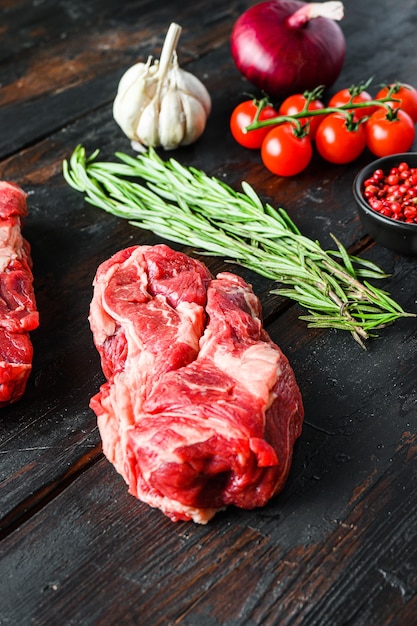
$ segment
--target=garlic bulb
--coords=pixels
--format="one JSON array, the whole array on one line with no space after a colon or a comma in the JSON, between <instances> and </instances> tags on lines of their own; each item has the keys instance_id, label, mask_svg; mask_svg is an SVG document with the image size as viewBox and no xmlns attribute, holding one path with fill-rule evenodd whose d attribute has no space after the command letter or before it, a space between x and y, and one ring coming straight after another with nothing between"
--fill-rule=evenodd
<instances>
[{"instance_id":1,"label":"garlic bulb","mask_svg":"<svg viewBox=\"0 0 417 626\"><path fill-rule=\"evenodd\" d=\"M196 141L204 131L211 108L211 98L206 88L197 77L179 67L176 51L176 47L182 28L173 22L168 30L159 61L149 57L146 63L138 63L129 68L121 78L113 106L113 117L137 150L144 149L143 147L157 147L161 146L165 149L174 149L181 145L187 145Z\"/></svg>"}]
</instances>

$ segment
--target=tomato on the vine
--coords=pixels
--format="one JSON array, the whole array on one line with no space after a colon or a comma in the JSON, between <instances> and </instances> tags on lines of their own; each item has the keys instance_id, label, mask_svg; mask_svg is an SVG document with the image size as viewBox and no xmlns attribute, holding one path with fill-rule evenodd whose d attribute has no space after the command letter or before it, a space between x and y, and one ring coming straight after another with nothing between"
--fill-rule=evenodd
<instances>
[{"instance_id":1,"label":"tomato on the vine","mask_svg":"<svg viewBox=\"0 0 417 626\"><path fill-rule=\"evenodd\" d=\"M352 101L352 103L365 103L371 101L373 98L366 90L353 90L346 88L339 91L332 96L328 104L329 107L340 107L345 105ZM351 109L354 115L357 120L371 115L376 109L375 105L368 107L363 107Z\"/></svg>"},{"instance_id":2,"label":"tomato on the vine","mask_svg":"<svg viewBox=\"0 0 417 626\"><path fill-rule=\"evenodd\" d=\"M306 109L308 97L304 94L295 94L286 98L281 104L278 111L279 115L288 116L292 116ZM300 124L305 125L308 121L309 127L309 135L311 140L314 140L317 129L321 121L322 117L319 115L303 118L299 118ZM317 98L312 98L308 104L307 111L316 111L324 108L324 104Z\"/></svg>"},{"instance_id":3,"label":"tomato on the vine","mask_svg":"<svg viewBox=\"0 0 417 626\"><path fill-rule=\"evenodd\" d=\"M244 147L251 149L259 149L264 139L273 126L269 126L245 132L245 130L254 120L256 116L258 108L258 102L255 100L246 100L235 107L230 118L230 128L232 135L237 142ZM261 121L273 118L277 116L277 112L270 104L265 104L260 112L258 120Z\"/></svg>"},{"instance_id":4,"label":"tomato on the vine","mask_svg":"<svg viewBox=\"0 0 417 626\"><path fill-rule=\"evenodd\" d=\"M306 168L310 161L313 153L311 141L307 134L298 135L295 125L289 122L285 122L273 128L265 138L261 148L261 157L264 164L272 173L282 176L292 176L299 173Z\"/></svg>"},{"instance_id":5,"label":"tomato on the vine","mask_svg":"<svg viewBox=\"0 0 417 626\"><path fill-rule=\"evenodd\" d=\"M365 131L362 123L354 123L350 129L346 116L339 113L331 113L324 118L318 128L316 135L316 146L319 153L325 160L337 164L343 164L351 162L360 156L365 147Z\"/></svg>"},{"instance_id":6,"label":"tomato on the vine","mask_svg":"<svg viewBox=\"0 0 417 626\"><path fill-rule=\"evenodd\" d=\"M390 88L393 88L392 97L401 102L391 102L390 104L395 109L400 108L408 114L416 124L417 122L417 89L416 89L410 85L403 83L394 83L384 87L377 93L376 98L379 99L387 96Z\"/></svg>"},{"instance_id":7,"label":"tomato on the vine","mask_svg":"<svg viewBox=\"0 0 417 626\"><path fill-rule=\"evenodd\" d=\"M366 143L370 151L375 155L379 157L397 153L406 152L410 149L414 141L415 135L415 128L413 120L406 112L401 109L395 111L392 119L385 109L381 109L376 111L365 124Z\"/></svg>"}]
</instances>

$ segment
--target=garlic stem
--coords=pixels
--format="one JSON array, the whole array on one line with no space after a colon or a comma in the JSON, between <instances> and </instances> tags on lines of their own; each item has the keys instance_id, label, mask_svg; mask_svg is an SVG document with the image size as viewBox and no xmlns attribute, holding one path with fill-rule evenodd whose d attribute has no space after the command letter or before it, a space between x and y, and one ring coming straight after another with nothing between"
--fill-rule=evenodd
<instances>
[{"instance_id":1,"label":"garlic stem","mask_svg":"<svg viewBox=\"0 0 417 626\"><path fill-rule=\"evenodd\" d=\"M313 2L304 5L294 13L287 18L287 25L291 28L298 28L302 26L312 19L319 17L323 17L338 21L342 20L344 16L344 7L342 2L334 0L323 2Z\"/></svg>"},{"instance_id":2,"label":"garlic stem","mask_svg":"<svg viewBox=\"0 0 417 626\"><path fill-rule=\"evenodd\" d=\"M160 57L158 69L158 81L157 94L158 96L163 85L167 74L172 64L178 42L182 29L179 25L173 22L171 23L166 35Z\"/></svg>"}]
</instances>

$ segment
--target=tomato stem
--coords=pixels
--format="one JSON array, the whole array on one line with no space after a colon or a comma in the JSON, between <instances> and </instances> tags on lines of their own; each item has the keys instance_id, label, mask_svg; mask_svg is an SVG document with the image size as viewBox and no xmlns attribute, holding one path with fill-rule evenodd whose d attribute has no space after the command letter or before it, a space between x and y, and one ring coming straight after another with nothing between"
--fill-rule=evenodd
<instances>
[{"instance_id":1,"label":"tomato stem","mask_svg":"<svg viewBox=\"0 0 417 626\"><path fill-rule=\"evenodd\" d=\"M401 100L394 98L395 88L393 84L385 97L362 102L354 102L353 98L356 93L352 93L350 101L337 107L326 107L319 109L308 110L308 106L312 100L316 98L319 91L323 89L322 85L311 92L305 92L306 102L304 108L297 113L290 116L279 115L265 120L259 121L259 116L263 107L268 100L265 98L261 99L258 104L258 110L253 122L245 128L246 132L269 126L275 126L287 122L293 123L297 128L297 132L300 132L303 127L298 120L301 118L322 116L332 113L340 113L346 116L347 120L347 124L352 126L351 130L355 130L357 122L353 120L353 111L357 109L372 107L384 107L387 112L387 118L391 121L396 119L397 115L397 111L390 105L394 102L401 102ZM367 120L366 116L360 120L361 123Z\"/></svg>"},{"instance_id":2,"label":"tomato stem","mask_svg":"<svg viewBox=\"0 0 417 626\"><path fill-rule=\"evenodd\" d=\"M293 125L294 126L293 131L295 136L300 138L307 135L308 133L308 128L300 122L300 120L295 118L295 116L280 116L281 120L282 118L282 123L287 122Z\"/></svg>"},{"instance_id":3,"label":"tomato stem","mask_svg":"<svg viewBox=\"0 0 417 626\"><path fill-rule=\"evenodd\" d=\"M265 107L270 105L270 101L268 97L263 97L262 99L258 100L256 98L252 101L257 107L257 111L255 115L254 119L252 123L260 123L259 121L259 117L264 107Z\"/></svg>"},{"instance_id":4,"label":"tomato stem","mask_svg":"<svg viewBox=\"0 0 417 626\"><path fill-rule=\"evenodd\" d=\"M311 91L306 91L302 94L306 100L305 110L306 109L307 109L310 103L316 99L320 100L322 97L325 87L324 85L320 85Z\"/></svg>"},{"instance_id":5,"label":"tomato stem","mask_svg":"<svg viewBox=\"0 0 417 626\"><path fill-rule=\"evenodd\" d=\"M399 109L394 109L390 106L387 107L387 112L386 119L390 121L396 121L398 118L398 113ZM393 99L390 100L393 101Z\"/></svg>"},{"instance_id":6,"label":"tomato stem","mask_svg":"<svg viewBox=\"0 0 417 626\"><path fill-rule=\"evenodd\" d=\"M367 90L370 85L372 81L372 78L369 78L368 80L363 83L359 83L358 85L352 85L348 90L349 93L351 97L351 101L355 97L359 95L364 91Z\"/></svg>"}]
</instances>

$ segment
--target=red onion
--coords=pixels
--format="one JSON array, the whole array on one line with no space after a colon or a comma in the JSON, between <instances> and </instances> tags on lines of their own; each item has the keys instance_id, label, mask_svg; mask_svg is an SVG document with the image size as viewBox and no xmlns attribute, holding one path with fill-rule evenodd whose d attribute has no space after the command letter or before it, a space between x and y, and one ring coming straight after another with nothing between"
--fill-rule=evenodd
<instances>
[{"instance_id":1,"label":"red onion","mask_svg":"<svg viewBox=\"0 0 417 626\"><path fill-rule=\"evenodd\" d=\"M344 62L346 45L342 30L335 21L343 18L343 4L339 2L306 3L295 0L267 0L251 7L239 17L234 26L231 37L231 51L233 59L238 69L245 78L268 95L277 98L312 89L321 85L329 88L339 76Z\"/></svg>"}]
</instances>

